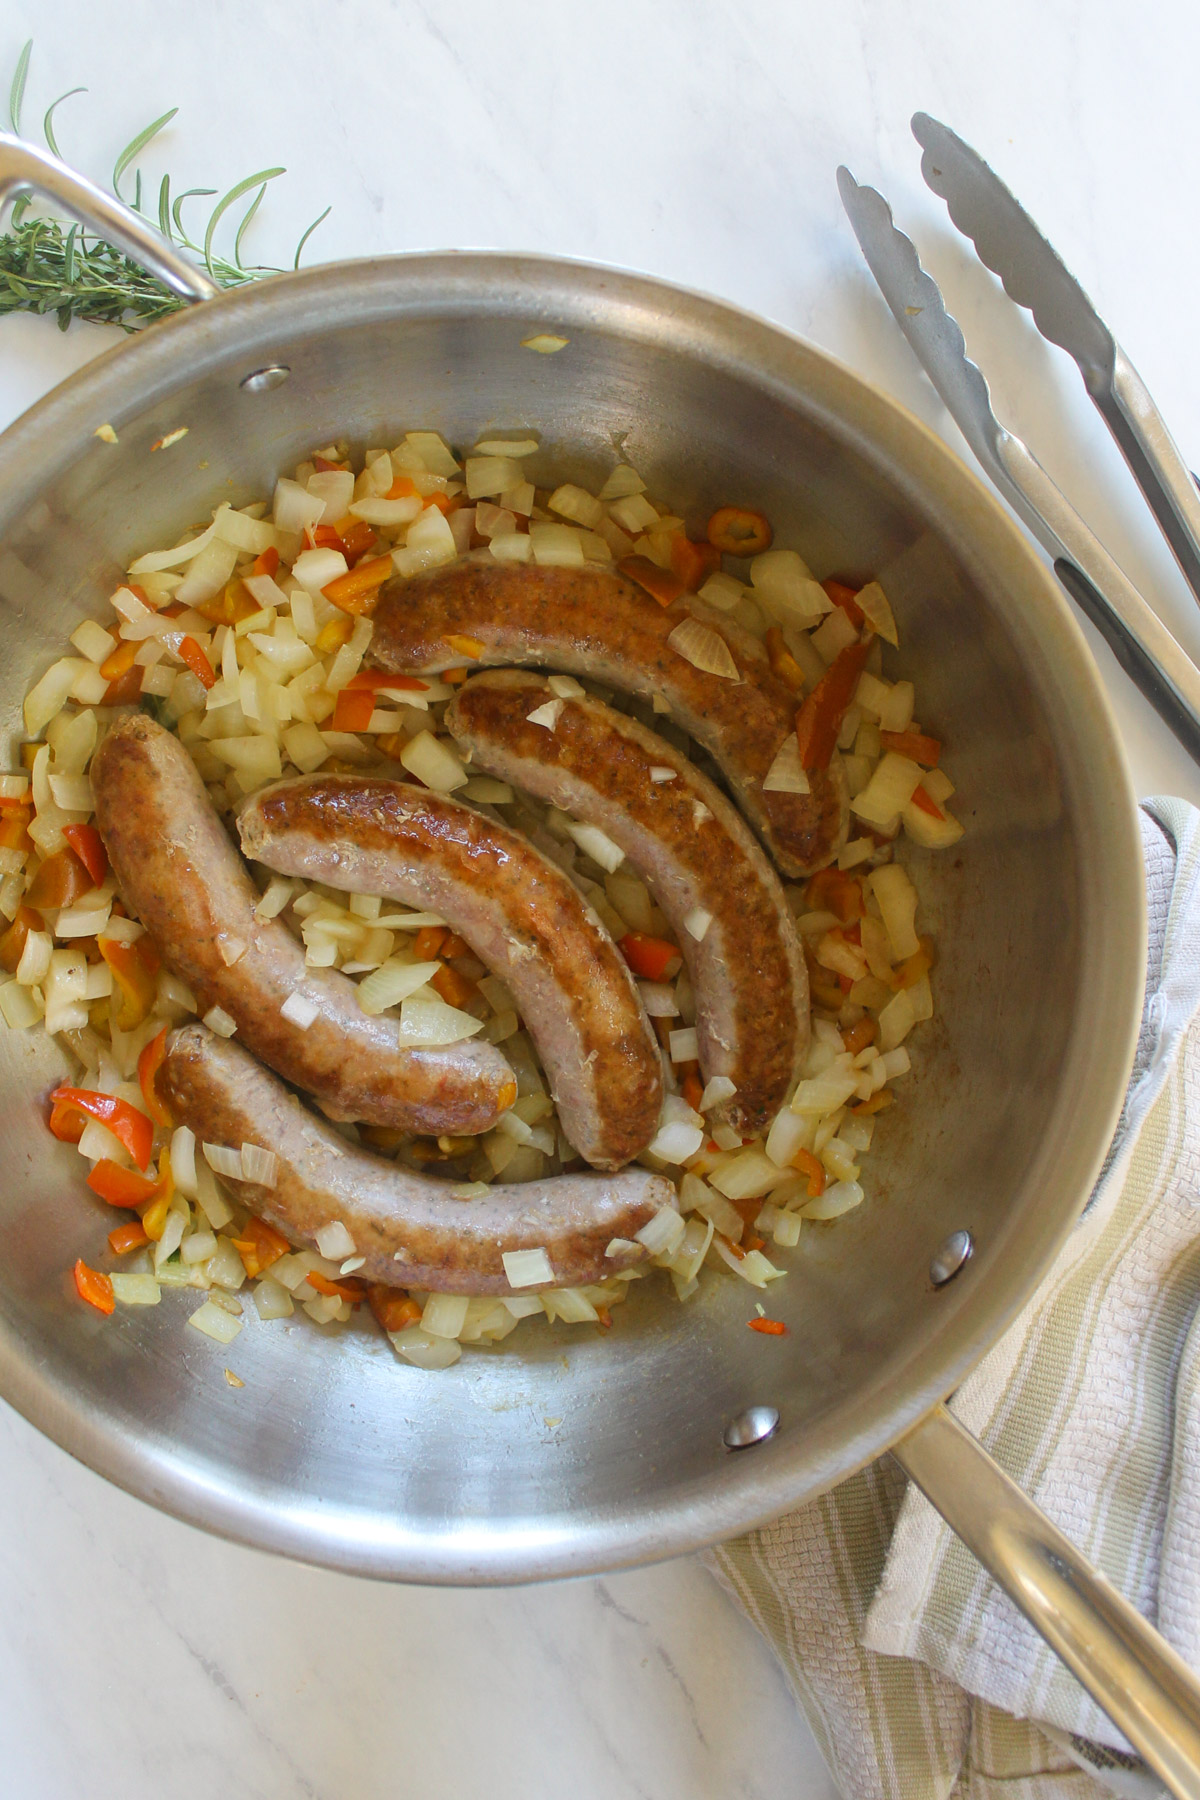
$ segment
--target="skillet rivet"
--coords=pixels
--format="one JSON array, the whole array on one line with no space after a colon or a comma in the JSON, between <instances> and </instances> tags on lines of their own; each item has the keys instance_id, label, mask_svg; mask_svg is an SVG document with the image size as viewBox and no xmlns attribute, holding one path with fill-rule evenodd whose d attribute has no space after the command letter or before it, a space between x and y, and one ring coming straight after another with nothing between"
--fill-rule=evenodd
<instances>
[{"instance_id":1,"label":"skillet rivet","mask_svg":"<svg viewBox=\"0 0 1200 1800\"><path fill-rule=\"evenodd\" d=\"M965 1265L973 1251L973 1239L969 1230L961 1229L949 1234L931 1261L929 1273L934 1287L940 1287L949 1282Z\"/></svg>"},{"instance_id":2,"label":"skillet rivet","mask_svg":"<svg viewBox=\"0 0 1200 1800\"><path fill-rule=\"evenodd\" d=\"M241 389L253 394L267 392L277 387L287 380L291 372L288 365L277 364L263 367L244 376L238 384Z\"/></svg>"},{"instance_id":3,"label":"skillet rivet","mask_svg":"<svg viewBox=\"0 0 1200 1800\"><path fill-rule=\"evenodd\" d=\"M730 1450L738 1450L754 1446L765 1441L773 1435L779 1424L779 1411L771 1406L759 1405L749 1408L735 1416L726 1427L722 1437L725 1447Z\"/></svg>"}]
</instances>

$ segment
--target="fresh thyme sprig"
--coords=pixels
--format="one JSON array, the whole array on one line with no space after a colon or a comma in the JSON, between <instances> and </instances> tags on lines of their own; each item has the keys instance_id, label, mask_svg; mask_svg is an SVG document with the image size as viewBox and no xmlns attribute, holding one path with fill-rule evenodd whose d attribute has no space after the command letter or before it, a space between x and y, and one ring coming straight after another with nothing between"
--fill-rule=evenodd
<instances>
[{"instance_id":1,"label":"fresh thyme sprig","mask_svg":"<svg viewBox=\"0 0 1200 1800\"><path fill-rule=\"evenodd\" d=\"M75 318L116 325L127 331L138 330L186 304L117 248L78 225L31 212L28 199L15 203L7 232L0 233L0 314L21 311L53 314L64 331ZM243 264L241 253L243 239L270 182L286 172L279 167L261 170L243 179L217 200L206 221L202 244L194 242L185 228L181 211L186 200L215 196L216 189L190 189L172 198L170 176L164 175L159 189L156 221L164 237L198 257L221 287L236 287L281 271L269 266ZM135 166L143 151L177 114L174 107L140 131L118 155L111 180L114 192L121 198L121 179L133 168L135 193L129 204L144 216L141 171ZM10 90L9 117L14 135L20 135L21 112L33 40L20 53ZM235 232L232 262L214 253L215 231L227 212L252 194ZM87 90L77 87L55 100L43 118L43 135L52 154L60 155L54 129L54 113L63 101ZM332 209L327 208L301 236L293 262L295 268L310 237Z\"/></svg>"}]
</instances>

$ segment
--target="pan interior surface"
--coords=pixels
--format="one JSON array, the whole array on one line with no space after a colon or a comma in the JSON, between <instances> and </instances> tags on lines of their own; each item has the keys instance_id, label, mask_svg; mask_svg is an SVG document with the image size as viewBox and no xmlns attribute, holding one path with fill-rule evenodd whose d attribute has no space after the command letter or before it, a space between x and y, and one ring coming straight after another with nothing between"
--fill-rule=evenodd
<instances>
[{"instance_id":1,"label":"pan interior surface","mask_svg":"<svg viewBox=\"0 0 1200 1800\"><path fill-rule=\"evenodd\" d=\"M87 1193L76 1153L48 1137L44 1097L67 1065L41 1033L0 1033L3 1156L10 1175L0 1207L0 1392L57 1442L133 1492L199 1524L258 1545L369 1575L468 1583L584 1572L692 1549L763 1520L852 1472L952 1388L1013 1315L1084 1202L1117 1118L1136 1031L1143 963L1142 875L1131 793L1100 684L1062 598L1017 531L951 453L892 404L815 350L733 309L640 278L538 258L443 254L317 270L213 303L109 354L48 398L0 440L0 718L15 758L22 697L84 615L99 616L129 557L204 519L220 498L246 504L320 443L347 436L357 450L429 426L463 448L488 431L532 428L542 440L534 474L597 483L620 452L696 526L727 500L760 506L819 575L879 576L896 609L902 643L884 669L916 681L921 724L944 740L966 834L956 853L906 853L939 947L934 1020L910 1040L915 1070L876 1134L863 1206L833 1224L809 1227L764 1300L789 1333L776 1339L747 1330L757 1293L719 1276L683 1307L658 1279L636 1284L613 1329L523 1327L499 1352L467 1352L452 1370L427 1374L399 1361L370 1321L332 1335L302 1319L260 1325L248 1301L246 1329L227 1349L186 1328L189 1294L105 1318L77 1302L68 1272L76 1256L104 1266L105 1211ZM755 1404L779 1409L780 1428L766 1443L731 1455L722 1439L729 1420ZM970 1230L975 1254L946 1287L931 1284L930 1261L951 1232ZM569 340L557 355L535 355L521 341L549 329ZM280 367L287 379L246 382L260 370Z\"/></svg>"}]
</instances>

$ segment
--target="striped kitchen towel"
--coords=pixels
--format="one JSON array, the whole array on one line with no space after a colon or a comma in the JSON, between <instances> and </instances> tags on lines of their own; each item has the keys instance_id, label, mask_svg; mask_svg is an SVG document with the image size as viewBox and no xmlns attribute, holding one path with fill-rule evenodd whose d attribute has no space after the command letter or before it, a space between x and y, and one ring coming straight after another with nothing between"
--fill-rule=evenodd
<instances>
[{"instance_id":1,"label":"striped kitchen towel","mask_svg":"<svg viewBox=\"0 0 1200 1800\"><path fill-rule=\"evenodd\" d=\"M1117 1136L1089 1207L1020 1317L955 1395L951 1408L1019 1484L1195 1667L1200 1667L1200 813L1180 800L1148 800L1142 816L1150 931L1146 1000L1133 1075ZM710 1567L772 1644L846 1800L1099 1800L1112 1793L1148 1800L1164 1791L1108 1720L890 1459L884 1458L812 1503L710 1554Z\"/></svg>"}]
</instances>

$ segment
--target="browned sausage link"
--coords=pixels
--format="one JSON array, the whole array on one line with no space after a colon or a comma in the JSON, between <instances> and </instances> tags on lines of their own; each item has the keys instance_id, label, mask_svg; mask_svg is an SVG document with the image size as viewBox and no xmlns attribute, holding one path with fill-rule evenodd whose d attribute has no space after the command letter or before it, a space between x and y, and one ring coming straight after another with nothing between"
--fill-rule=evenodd
<instances>
[{"instance_id":1,"label":"browned sausage link","mask_svg":"<svg viewBox=\"0 0 1200 1800\"><path fill-rule=\"evenodd\" d=\"M829 863L845 841L849 823L848 794L840 758L835 755L829 772L813 773L809 795L763 791L762 782L795 722L797 699L772 671L763 647L755 637L692 595L663 610L642 588L608 569L518 566L471 559L408 580L394 579L383 588L375 613L371 655L383 668L412 672L440 670L463 662L463 647L447 640L466 637L483 646L475 659L481 665L507 664L556 668L587 675L623 691L664 697L675 720L713 755L729 780L734 796L786 875L804 876ZM740 682L702 672L666 643L670 632L691 615L723 638L741 672Z\"/></svg>"},{"instance_id":2,"label":"browned sausage link","mask_svg":"<svg viewBox=\"0 0 1200 1800\"><path fill-rule=\"evenodd\" d=\"M97 820L122 896L150 932L169 967L194 991L201 1012L218 1005L235 1021L241 1041L288 1080L312 1094L330 1117L390 1125L418 1133L474 1134L489 1129L517 1096L513 1073L496 1046L472 1041L434 1050L400 1049L396 1020L366 1015L350 980L334 971L306 967L304 950L280 920L259 920L254 912L259 896L208 797L195 765L179 739L139 713L122 721L101 744L90 766ZM306 1030L284 1017L280 1007L295 993L317 1005L319 1014Z\"/></svg>"},{"instance_id":3,"label":"browned sausage link","mask_svg":"<svg viewBox=\"0 0 1200 1800\"><path fill-rule=\"evenodd\" d=\"M159 1079L172 1113L202 1141L238 1148L248 1141L274 1153L279 1162L274 1187L239 1182L229 1183L248 1207L296 1241L312 1247L322 1226L341 1221L365 1262L357 1273L371 1281L432 1291L479 1295L512 1293L502 1259L505 1252L545 1248L554 1279L539 1286L571 1286L594 1282L645 1260L646 1252L634 1236L661 1208L676 1206L672 1183L640 1169L613 1175L572 1174L491 1189L486 1198L456 1199L449 1184L406 1171L380 1157L355 1149L311 1114L281 1084L232 1041L214 1038L203 1026L191 1025L173 1035ZM624 1242L607 1255L614 1238Z\"/></svg>"},{"instance_id":4,"label":"browned sausage link","mask_svg":"<svg viewBox=\"0 0 1200 1800\"><path fill-rule=\"evenodd\" d=\"M281 781L249 798L240 812L239 829L245 854L279 872L428 907L446 919L509 988L545 1063L565 1134L586 1159L599 1168L618 1168L646 1147L655 1132L663 1097L659 1052L628 969L605 929L565 874L519 835L447 796L377 776L314 775Z\"/></svg>"},{"instance_id":5,"label":"browned sausage link","mask_svg":"<svg viewBox=\"0 0 1200 1800\"><path fill-rule=\"evenodd\" d=\"M663 739L591 697L563 699L552 730L527 717L553 698L543 678L513 670L476 676L462 687L447 712L446 724L477 765L604 829L643 875L687 962L696 997L699 1060L706 1079L720 1074L733 1082L737 1094L713 1113L747 1134L761 1130L780 1108L808 1050L808 988L805 964L779 879L728 799ZM700 910L713 921L698 942L685 923Z\"/></svg>"}]
</instances>

